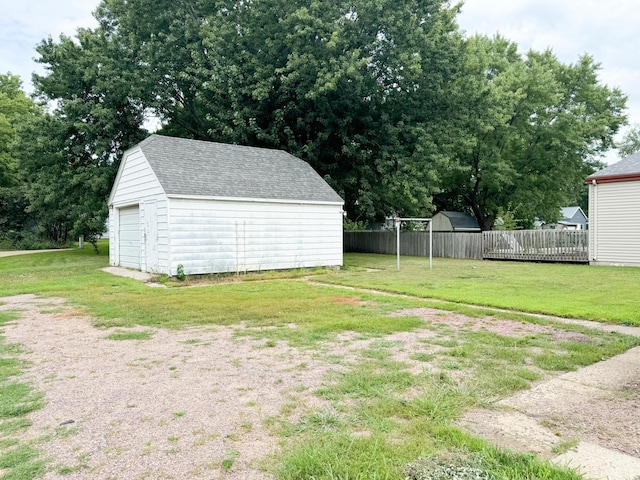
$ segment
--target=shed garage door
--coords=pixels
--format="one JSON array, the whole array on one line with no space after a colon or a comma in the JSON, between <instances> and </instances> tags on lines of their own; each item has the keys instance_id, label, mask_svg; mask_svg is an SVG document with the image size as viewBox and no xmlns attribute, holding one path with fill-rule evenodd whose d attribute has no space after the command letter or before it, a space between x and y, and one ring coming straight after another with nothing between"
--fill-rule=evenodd
<instances>
[{"instance_id":1,"label":"shed garage door","mask_svg":"<svg viewBox=\"0 0 640 480\"><path fill-rule=\"evenodd\" d=\"M139 206L134 207L124 208L119 210L119 252L120 254L119 265L140 270L140 236L139 213Z\"/></svg>"}]
</instances>

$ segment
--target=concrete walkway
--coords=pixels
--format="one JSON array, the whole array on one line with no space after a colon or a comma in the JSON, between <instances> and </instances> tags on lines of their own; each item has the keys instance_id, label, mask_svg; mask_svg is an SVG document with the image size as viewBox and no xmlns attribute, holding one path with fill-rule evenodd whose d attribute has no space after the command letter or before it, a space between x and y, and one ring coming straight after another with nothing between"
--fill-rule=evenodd
<instances>
[{"instance_id":1,"label":"concrete walkway","mask_svg":"<svg viewBox=\"0 0 640 480\"><path fill-rule=\"evenodd\" d=\"M121 267L115 267L111 266L100 269L103 271L115 275L129 278L141 281L147 283L151 281L155 276L149 273L136 270L129 269Z\"/></svg>"},{"instance_id":2,"label":"concrete walkway","mask_svg":"<svg viewBox=\"0 0 640 480\"><path fill-rule=\"evenodd\" d=\"M63 251L73 250L71 249L48 249L44 250L22 250L4 251L0 251L0 257L6 257L19 255L32 254Z\"/></svg>"},{"instance_id":3,"label":"concrete walkway","mask_svg":"<svg viewBox=\"0 0 640 480\"><path fill-rule=\"evenodd\" d=\"M633 480L640 476L640 461L636 439L640 439L638 401L625 401L623 390L630 385L636 385L640 379L640 347L635 347L625 353L538 384L529 390L519 392L498 402L493 409L481 409L468 412L459 421L459 425L496 444L511 450L534 453L559 465L575 468L588 479L609 480ZM577 441L576 445L561 453L556 451L563 438ZM625 445L624 449L633 451L634 455L620 451L611 445L620 446Z\"/></svg>"}]
</instances>

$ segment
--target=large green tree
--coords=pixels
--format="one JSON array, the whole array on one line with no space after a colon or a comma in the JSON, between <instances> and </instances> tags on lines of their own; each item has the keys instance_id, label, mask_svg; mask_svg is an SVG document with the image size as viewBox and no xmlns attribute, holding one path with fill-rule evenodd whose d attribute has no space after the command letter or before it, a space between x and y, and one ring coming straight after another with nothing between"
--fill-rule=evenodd
<instances>
[{"instance_id":1,"label":"large green tree","mask_svg":"<svg viewBox=\"0 0 640 480\"><path fill-rule=\"evenodd\" d=\"M11 242L20 239L21 233L28 223L27 203L24 186L20 183L18 173L19 162L17 151L20 125L34 118L39 118L42 114L42 109L30 98L23 92L20 77L8 73L0 75L0 241L6 241Z\"/></svg>"},{"instance_id":2,"label":"large green tree","mask_svg":"<svg viewBox=\"0 0 640 480\"><path fill-rule=\"evenodd\" d=\"M592 172L599 155L613 146L613 136L626 120L624 113L626 98L620 91L601 84L598 79L599 66L587 54L571 65L562 64L551 51L519 53L515 44L501 37L490 38L479 36L468 39L465 66L467 70L453 90L461 101L458 106L456 128L459 139L450 153L448 166L442 172L443 190L437 197L438 204L472 211L483 229L491 229L500 212L510 208L517 218L533 220L534 216L549 221L556 220L561 206L574 201L585 177Z\"/></svg>"},{"instance_id":3,"label":"large green tree","mask_svg":"<svg viewBox=\"0 0 640 480\"><path fill-rule=\"evenodd\" d=\"M636 124L625 133L622 140L618 146L619 152L622 157L628 156L640 151L640 125Z\"/></svg>"},{"instance_id":4,"label":"large green tree","mask_svg":"<svg viewBox=\"0 0 640 480\"><path fill-rule=\"evenodd\" d=\"M37 49L48 74L34 78L39 94L57 103L56 120L29 134L50 131L62 138L59 157L69 178L89 187L73 198L73 233L88 235L105 215L105 199L123 149L144 136L141 125L146 114L162 120L161 133L185 137L284 149L308 161L346 199L346 210L351 220L377 220L387 214L426 215L434 207L473 211L484 229L491 228L499 212L509 210L520 218L553 220L560 206L579 196L580 182L592 170L599 153L608 148L624 117L625 97L618 91L599 84L597 64L587 55L573 65L563 65L550 51L519 54L516 45L501 38L474 37L464 40L454 23L458 9L445 0L252 0L103 0L96 13L98 28L79 31L75 38L46 39ZM32 203L47 206L47 177L45 164L28 166L43 176Z\"/></svg>"},{"instance_id":5,"label":"large green tree","mask_svg":"<svg viewBox=\"0 0 640 480\"><path fill-rule=\"evenodd\" d=\"M308 161L343 195L350 218L372 220L393 212L408 214L427 213L435 186L433 157L437 150L435 128L448 113L446 89L458 70L461 40L454 22L456 10L442 0L391 0L321 1L257 0L250 2L228 1L197 1L105 0L98 11L102 29L111 40L125 46L138 60L141 84L146 90L144 100L165 123L161 133L283 149Z\"/></svg>"},{"instance_id":6,"label":"large green tree","mask_svg":"<svg viewBox=\"0 0 640 480\"><path fill-rule=\"evenodd\" d=\"M40 110L33 100L26 95L22 89L21 81L18 76L9 73L0 75L0 187L13 186L16 182L15 172L17 164L15 156L15 144L17 137L16 126L26 116L39 114Z\"/></svg>"},{"instance_id":7,"label":"large green tree","mask_svg":"<svg viewBox=\"0 0 640 480\"><path fill-rule=\"evenodd\" d=\"M63 242L81 235L93 243L104 230L107 213L106 201L116 174L123 151L144 138L147 133L143 128L145 106L140 100L140 87L137 82L136 60L113 39L109 38L99 29L92 30L80 29L74 39L62 35L57 42L50 38L38 44L39 62L46 66L46 75L34 75L34 83L38 96L56 106L53 113L24 126L21 137L21 175L28 188L28 195L31 211L38 212L44 235L52 241Z\"/></svg>"}]
</instances>

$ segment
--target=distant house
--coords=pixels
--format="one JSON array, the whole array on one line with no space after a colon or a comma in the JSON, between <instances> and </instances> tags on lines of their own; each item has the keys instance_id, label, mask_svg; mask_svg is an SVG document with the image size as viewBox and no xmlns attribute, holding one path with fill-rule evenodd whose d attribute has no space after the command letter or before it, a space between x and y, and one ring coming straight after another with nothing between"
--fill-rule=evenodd
<instances>
[{"instance_id":1,"label":"distant house","mask_svg":"<svg viewBox=\"0 0 640 480\"><path fill-rule=\"evenodd\" d=\"M589 259L591 264L614 264L640 266L640 153L636 153L586 178L589 188L589 211L590 215L589 232Z\"/></svg>"},{"instance_id":2,"label":"distant house","mask_svg":"<svg viewBox=\"0 0 640 480\"><path fill-rule=\"evenodd\" d=\"M342 265L342 244L343 200L307 163L283 151L152 135L136 146L125 152L109 199L110 264L175 276L180 264L185 274L197 274Z\"/></svg>"},{"instance_id":3,"label":"distant house","mask_svg":"<svg viewBox=\"0 0 640 480\"><path fill-rule=\"evenodd\" d=\"M580 206L572 206L570 207L565 207L561 209L561 219L555 224L542 224L542 228L546 229L567 230L586 230L588 227L588 218Z\"/></svg>"},{"instance_id":4,"label":"distant house","mask_svg":"<svg viewBox=\"0 0 640 480\"><path fill-rule=\"evenodd\" d=\"M561 214L562 218L558 223L570 229L579 230L586 230L588 226L588 218L582 209L578 206L571 206L569 207L565 207L561 209Z\"/></svg>"},{"instance_id":5,"label":"distant house","mask_svg":"<svg viewBox=\"0 0 640 480\"><path fill-rule=\"evenodd\" d=\"M432 230L435 232L480 232L481 230L477 221L471 214L463 212L442 211L435 214L432 219Z\"/></svg>"}]
</instances>

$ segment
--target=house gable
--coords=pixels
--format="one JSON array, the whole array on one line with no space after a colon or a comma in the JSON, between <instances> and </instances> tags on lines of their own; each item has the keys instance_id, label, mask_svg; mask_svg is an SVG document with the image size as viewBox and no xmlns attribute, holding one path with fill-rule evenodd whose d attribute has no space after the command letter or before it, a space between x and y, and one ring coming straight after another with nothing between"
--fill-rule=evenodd
<instances>
[{"instance_id":1,"label":"house gable","mask_svg":"<svg viewBox=\"0 0 640 480\"><path fill-rule=\"evenodd\" d=\"M121 163L108 200L108 205L131 205L139 203L142 199L163 197L165 192L156 174L139 147L134 147L124 153Z\"/></svg>"}]
</instances>

